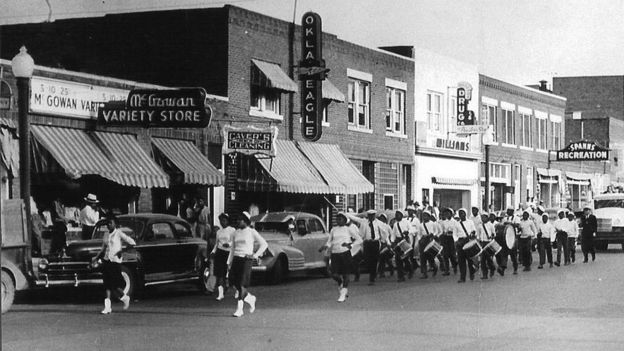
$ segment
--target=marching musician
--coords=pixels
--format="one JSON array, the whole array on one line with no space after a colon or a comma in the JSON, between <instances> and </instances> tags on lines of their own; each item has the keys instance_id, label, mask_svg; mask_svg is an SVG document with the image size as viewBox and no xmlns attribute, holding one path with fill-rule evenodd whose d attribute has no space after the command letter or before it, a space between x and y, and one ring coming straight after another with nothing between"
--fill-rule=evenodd
<instances>
[{"instance_id":1,"label":"marching musician","mask_svg":"<svg viewBox=\"0 0 624 351\"><path fill-rule=\"evenodd\" d=\"M518 233L519 223L519 217L515 216L513 207L508 207L506 211L506 215L503 219L502 223L506 226L512 226L517 238ZM518 264L518 250L516 246L512 247L508 247L505 240L505 245L502 246L507 249L503 251L504 260L507 261L507 256L509 256L511 260L513 268L513 275L517 274Z\"/></svg>"},{"instance_id":2,"label":"marching musician","mask_svg":"<svg viewBox=\"0 0 624 351\"><path fill-rule=\"evenodd\" d=\"M536 236L537 230L528 210L523 210L522 218L519 223L519 228L520 236L518 245L522 262L524 267L523 271L530 271L532 262L532 251L531 253L532 238Z\"/></svg>"},{"instance_id":3,"label":"marching musician","mask_svg":"<svg viewBox=\"0 0 624 351\"><path fill-rule=\"evenodd\" d=\"M471 209L472 215L471 213L470 220L472 220L474 222L475 228L478 228L481 223L481 219L480 212L479 208L475 206L474 205Z\"/></svg>"},{"instance_id":4,"label":"marching musician","mask_svg":"<svg viewBox=\"0 0 624 351\"><path fill-rule=\"evenodd\" d=\"M418 261L415 256L421 252L418 247L419 239L420 239L422 226L419 218L422 218L422 210L418 209L414 206L408 206L407 209L408 214L407 219L409 223L409 232L411 240L413 250L413 255L410 256L412 267L413 265L414 269L418 268ZM418 202L415 202L416 206L418 206ZM417 212L420 211L420 213Z\"/></svg>"},{"instance_id":5,"label":"marching musician","mask_svg":"<svg viewBox=\"0 0 624 351\"><path fill-rule=\"evenodd\" d=\"M541 222L538 228L538 235L537 233L538 241L539 263L538 269L542 269L547 257L551 269L553 267L552 250L551 245L551 241L555 234L555 230L554 225L550 223L548 214L542 212Z\"/></svg>"},{"instance_id":6,"label":"marching musician","mask_svg":"<svg viewBox=\"0 0 624 351\"><path fill-rule=\"evenodd\" d=\"M495 228L493 224L489 221L489 215L487 212L483 212L481 215L480 225L476 229L477 239L480 243L483 248L495 237ZM493 260L493 256L486 253L481 254L481 268L482 274L481 279L488 279L488 268L491 278L496 270L496 267Z\"/></svg>"},{"instance_id":7,"label":"marching musician","mask_svg":"<svg viewBox=\"0 0 624 351\"><path fill-rule=\"evenodd\" d=\"M500 275L503 276L507 265L507 258L505 255L506 250L505 237L505 226L498 220L503 218L502 217L498 217L496 213L492 212L489 215L489 221L493 226L495 230L495 239L497 243L502 247L500 255L496 255L496 263L498 266L497 270Z\"/></svg>"},{"instance_id":8,"label":"marching musician","mask_svg":"<svg viewBox=\"0 0 624 351\"><path fill-rule=\"evenodd\" d=\"M405 281L405 271L407 271L409 280L413 277L414 269L410 257L401 258L402 254L401 248L397 245L404 239L411 247L412 244L409 232L410 223L404 217L402 211L396 211L395 216L395 223L392 231L390 240L396 253L395 257L397 268L398 282L402 282Z\"/></svg>"},{"instance_id":9,"label":"marching musician","mask_svg":"<svg viewBox=\"0 0 624 351\"><path fill-rule=\"evenodd\" d=\"M428 210L424 210L422 214L423 222L420 231L421 235L420 236L418 245L420 252L421 279L428 279L427 270L428 263L433 268L433 276L437 275L438 268L435 262L435 257L427 254L424 251L428 244L440 234L440 228L437 223L432 221L432 213Z\"/></svg>"},{"instance_id":10,"label":"marching musician","mask_svg":"<svg viewBox=\"0 0 624 351\"><path fill-rule=\"evenodd\" d=\"M386 243L387 239L381 229L383 223L376 218L376 212L373 208L367 211L367 219L362 219L352 214L346 213L347 217L353 222L359 223L359 233L363 241L363 255L366 267L369 273L369 285L374 285L377 273L377 268L381 243Z\"/></svg>"},{"instance_id":11,"label":"marching musician","mask_svg":"<svg viewBox=\"0 0 624 351\"><path fill-rule=\"evenodd\" d=\"M453 236L457 222L452 218L452 211L449 207L442 211L442 215L441 219L438 223L441 229L440 241L443 248L442 257L445 264L441 267L443 271L442 275L450 275L450 266L452 263L454 274L457 274L457 259L456 257L454 240Z\"/></svg>"},{"instance_id":12,"label":"marching musician","mask_svg":"<svg viewBox=\"0 0 624 351\"><path fill-rule=\"evenodd\" d=\"M561 257L562 251L564 258L564 265L568 265L569 263L568 233L567 232L568 225L568 221L565 210L562 209L558 211L558 218L553 224L556 233L557 253L557 258L554 264L559 267L561 263Z\"/></svg>"},{"instance_id":13,"label":"marching musician","mask_svg":"<svg viewBox=\"0 0 624 351\"><path fill-rule=\"evenodd\" d=\"M574 212L570 211L567 215L568 221L567 225L568 241L568 251L570 256L570 260L573 264L575 261L575 254L576 242L579 234L578 229L578 225L576 221Z\"/></svg>"},{"instance_id":14,"label":"marching musician","mask_svg":"<svg viewBox=\"0 0 624 351\"><path fill-rule=\"evenodd\" d=\"M382 231L382 236L386 238L385 242L382 242L380 251L379 260L379 267L378 271L379 273L379 277L385 277L386 266L390 269L390 276L392 277L394 273L394 266L392 261L393 255L390 238L392 233L392 229L388 223L387 214L383 213L378 216L378 220L381 222L380 227L381 233Z\"/></svg>"},{"instance_id":15,"label":"marching musician","mask_svg":"<svg viewBox=\"0 0 624 351\"><path fill-rule=\"evenodd\" d=\"M456 248L458 257L460 272L460 278L457 283L464 283L466 279L466 271L467 265L470 275L470 279L474 281L475 268L470 259L463 250L463 247L469 240L474 238L476 233L476 229L473 221L466 218L467 214L467 210L465 208L461 208L458 212L459 217L459 221L456 226L455 236L457 237Z\"/></svg>"}]
</instances>

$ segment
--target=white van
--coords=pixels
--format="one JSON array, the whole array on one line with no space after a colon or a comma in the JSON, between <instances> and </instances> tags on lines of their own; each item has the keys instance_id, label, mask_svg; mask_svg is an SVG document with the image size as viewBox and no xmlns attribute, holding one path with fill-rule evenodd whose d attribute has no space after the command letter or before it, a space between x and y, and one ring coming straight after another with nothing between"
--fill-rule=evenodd
<instances>
[{"instance_id":1,"label":"white van","mask_svg":"<svg viewBox=\"0 0 624 351\"><path fill-rule=\"evenodd\" d=\"M624 193L607 193L594 196L594 207L593 214L597 217L598 229L594 240L597 249L606 250L609 243L616 243L621 244L624 250Z\"/></svg>"}]
</instances>

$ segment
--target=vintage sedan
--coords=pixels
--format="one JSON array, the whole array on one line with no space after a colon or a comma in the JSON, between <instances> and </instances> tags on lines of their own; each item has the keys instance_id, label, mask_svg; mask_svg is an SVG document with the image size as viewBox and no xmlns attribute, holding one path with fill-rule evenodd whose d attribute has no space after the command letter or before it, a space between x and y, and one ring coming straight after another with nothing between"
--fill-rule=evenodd
<instances>
[{"instance_id":1,"label":"vintage sedan","mask_svg":"<svg viewBox=\"0 0 624 351\"><path fill-rule=\"evenodd\" d=\"M129 296L148 286L179 282L195 281L203 292L208 289L209 268L206 260L207 244L205 240L193 237L189 224L180 218L170 215L145 213L118 216L117 221L120 229L136 241L136 246L129 249L124 247L122 270L122 275L126 284L124 290ZM39 261L36 282L38 286L48 287L55 286L74 286L102 284L101 274L97 262L92 261L101 249L103 236L108 231L105 221L100 221L96 226L91 240L70 241L61 253L44 258Z\"/></svg>"},{"instance_id":2,"label":"vintage sedan","mask_svg":"<svg viewBox=\"0 0 624 351\"><path fill-rule=\"evenodd\" d=\"M317 215L301 212L273 212L252 217L252 221L255 228L268 243L268 248L264 255L259 260L255 261L252 270L266 273L266 277L273 283L280 283L286 276L316 270L326 273L326 260L323 252L319 252L319 248L328 241L328 233L323 222Z\"/></svg>"}]
</instances>

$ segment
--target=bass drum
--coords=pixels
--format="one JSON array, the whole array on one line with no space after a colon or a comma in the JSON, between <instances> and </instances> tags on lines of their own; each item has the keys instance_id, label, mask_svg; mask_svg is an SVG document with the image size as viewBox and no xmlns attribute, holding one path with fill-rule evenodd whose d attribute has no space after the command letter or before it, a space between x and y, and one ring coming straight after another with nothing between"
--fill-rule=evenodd
<instances>
[{"instance_id":1,"label":"bass drum","mask_svg":"<svg viewBox=\"0 0 624 351\"><path fill-rule=\"evenodd\" d=\"M505 228L505 242L507 246L508 249L517 249L516 231L512 224L507 224Z\"/></svg>"}]
</instances>

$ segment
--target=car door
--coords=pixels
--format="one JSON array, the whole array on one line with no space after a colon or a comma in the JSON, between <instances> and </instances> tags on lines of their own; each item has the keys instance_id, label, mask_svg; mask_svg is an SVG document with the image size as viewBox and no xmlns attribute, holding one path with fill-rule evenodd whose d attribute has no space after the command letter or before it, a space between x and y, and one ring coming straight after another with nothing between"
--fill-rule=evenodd
<instances>
[{"instance_id":1,"label":"car door","mask_svg":"<svg viewBox=\"0 0 624 351\"><path fill-rule=\"evenodd\" d=\"M151 222L147 227L144 234L140 249L146 281L163 280L171 278L175 269L175 263L173 260L175 247L177 243L174 234L174 230L170 223L164 222Z\"/></svg>"},{"instance_id":2,"label":"car door","mask_svg":"<svg viewBox=\"0 0 624 351\"><path fill-rule=\"evenodd\" d=\"M325 228L320 220L316 218L309 218L308 221L308 233L305 238L310 242L310 245L313 249L311 261L318 263L316 264L324 265L324 253L317 250L326 243L328 238L328 234L325 229Z\"/></svg>"},{"instance_id":3,"label":"car door","mask_svg":"<svg viewBox=\"0 0 624 351\"><path fill-rule=\"evenodd\" d=\"M303 218L295 220L295 233L293 233L293 238L292 245L304 253L304 264L306 268L311 265L315 265L320 259L322 262L322 254L317 251L321 245L321 244L316 245L317 241L309 230L308 221Z\"/></svg>"},{"instance_id":4,"label":"car door","mask_svg":"<svg viewBox=\"0 0 624 351\"><path fill-rule=\"evenodd\" d=\"M177 243L174 252L177 256L173 258L176 263L176 272L182 274L190 275L191 274L195 274L195 260L202 240L198 238L193 237L189 225L183 222L174 222L175 234Z\"/></svg>"}]
</instances>

